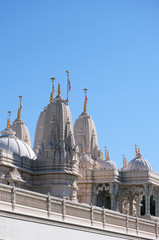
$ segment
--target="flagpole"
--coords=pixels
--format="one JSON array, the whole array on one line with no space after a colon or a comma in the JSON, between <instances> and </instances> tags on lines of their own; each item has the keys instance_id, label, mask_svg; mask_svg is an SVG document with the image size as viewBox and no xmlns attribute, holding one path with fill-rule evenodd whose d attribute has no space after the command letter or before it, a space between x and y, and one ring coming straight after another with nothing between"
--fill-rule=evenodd
<instances>
[{"instance_id":1,"label":"flagpole","mask_svg":"<svg viewBox=\"0 0 159 240\"><path fill-rule=\"evenodd\" d=\"M87 106L86 96L87 98L86 93L88 89L85 88L84 90L85 92L85 96L84 107L83 111L84 110L85 113L87 109L87 108L86 104Z\"/></svg>"},{"instance_id":2,"label":"flagpole","mask_svg":"<svg viewBox=\"0 0 159 240\"><path fill-rule=\"evenodd\" d=\"M22 97L23 96L19 96L20 104L20 106L18 110L18 114L17 117L20 118L21 117L22 105L22 101L21 103Z\"/></svg>"},{"instance_id":3,"label":"flagpole","mask_svg":"<svg viewBox=\"0 0 159 240\"><path fill-rule=\"evenodd\" d=\"M68 70L66 71L67 75L67 105L69 101L68 99L69 85L69 71Z\"/></svg>"},{"instance_id":4,"label":"flagpole","mask_svg":"<svg viewBox=\"0 0 159 240\"><path fill-rule=\"evenodd\" d=\"M135 145L135 152L137 155L137 145L135 143L134 147Z\"/></svg>"}]
</instances>

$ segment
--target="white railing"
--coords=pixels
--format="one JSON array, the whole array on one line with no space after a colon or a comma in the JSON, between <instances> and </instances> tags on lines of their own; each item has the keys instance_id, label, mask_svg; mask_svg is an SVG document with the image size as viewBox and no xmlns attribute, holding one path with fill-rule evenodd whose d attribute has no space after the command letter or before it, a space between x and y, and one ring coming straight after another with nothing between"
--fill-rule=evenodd
<instances>
[{"instance_id":1,"label":"white railing","mask_svg":"<svg viewBox=\"0 0 159 240\"><path fill-rule=\"evenodd\" d=\"M75 224L79 226L89 227L97 229L100 229L123 234L129 234L133 236L137 236L142 237L146 239L158 239L158 232L159 228L157 218L152 220L148 220L134 217L119 213L119 212L109 210L91 205L77 203L63 199L58 198L18 188L10 186L4 184L0 184L0 211L7 211L25 215L30 216L39 217L43 219L47 219L59 221L63 221L70 224Z\"/></svg>"}]
</instances>

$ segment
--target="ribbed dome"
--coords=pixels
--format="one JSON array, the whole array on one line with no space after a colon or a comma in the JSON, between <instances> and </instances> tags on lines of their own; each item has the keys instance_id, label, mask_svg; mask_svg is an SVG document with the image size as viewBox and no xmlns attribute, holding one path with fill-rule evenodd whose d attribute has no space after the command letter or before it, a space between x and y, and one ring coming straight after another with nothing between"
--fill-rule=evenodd
<instances>
[{"instance_id":1,"label":"ribbed dome","mask_svg":"<svg viewBox=\"0 0 159 240\"><path fill-rule=\"evenodd\" d=\"M25 142L14 136L15 134L15 133L12 129L8 128L1 132L2 136L0 136L0 148L3 149L8 150L21 156L22 157L24 156L29 158L32 159L36 159L36 156L34 152Z\"/></svg>"},{"instance_id":2,"label":"ribbed dome","mask_svg":"<svg viewBox=\"0 0 159 240\"><path fill-rule=\"evenodd\" d=\"M134 159L130 161L124 170L127 171L151 171L152 169L152 167L150 163L145 159L144 159L140 153L138 153Z\"/></svg>"},{"instance_id":3,"label":"ribbed dome","mask_svg":"<svg viewBox=\"0 0 159 240\"><path fill-rule=\"evenodd\" d=\"M115 170L113 171L118 171L117 165L109 158L111 157L107 157L107 159L105 160L98 160L98 167L101 169L105 169L106 171Z\"/></svg>"}]
</instances>

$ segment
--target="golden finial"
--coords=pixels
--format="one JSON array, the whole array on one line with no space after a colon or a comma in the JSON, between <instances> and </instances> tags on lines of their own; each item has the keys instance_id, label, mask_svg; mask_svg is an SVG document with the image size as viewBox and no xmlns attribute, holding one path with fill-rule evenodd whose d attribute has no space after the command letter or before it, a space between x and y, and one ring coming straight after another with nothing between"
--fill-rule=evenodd
<instances>
[{"instance_id":1,"label":"golden finial","mask_svg":"<svg viewBox=\"0 0 159 240\"><path fill-rule=\"evenodd\" d=\"M21 116L21 112L20 108L18 108L18 112L17 117L20 118Z\"/></svg>"},{"instance_id":2,"label":"golden finial","mask_svg":"<svg viewBox=\"0 0 159 240\"><path fill-rule=\"evenodd\" d=\"M50 103L52 103L53 97L53 93L51 91L50 98Z\"/></svg>"},{"instance_id":3,"label":"golden finial","mask_svg":"<svg viewBox=\"0 0 159 240\"><path fill-rule=\"evenodd\" d=\"M50 103L52 103L53 97L53 93L55 92L54 85L55 78L51 77L53 78L50 78L52 82L52 91L50 97Z\"/></svg>"},{"instance_id":4,"label":"golden finial","mask_svg":"<svg viewBox=\"0 0 159 240\"><path fill-rule=\"evenodd\" d=\"M7 122L7 128L10 128L10 119L11 111L8 111L9 116Z\"/></svg>"},{"instance_id":5,"label":"golden finial","mask_svg":"<svg viewBox=\"0 0 159 240\"><path fill-rule=\"evenodd\" d=\"M140 148L138 146L138 153L140 153Z\"/></svg>"},{"instance_id":6,"label":"golden finial","mask_svg":"<svg viewBox=\"0 0 159 240\"><path fill-rule=\"evenodd\" d=\"M58 84L58 92L57 92L59 96L61 93L60 88L60 84Z\"/></svg>"}]
</instances>

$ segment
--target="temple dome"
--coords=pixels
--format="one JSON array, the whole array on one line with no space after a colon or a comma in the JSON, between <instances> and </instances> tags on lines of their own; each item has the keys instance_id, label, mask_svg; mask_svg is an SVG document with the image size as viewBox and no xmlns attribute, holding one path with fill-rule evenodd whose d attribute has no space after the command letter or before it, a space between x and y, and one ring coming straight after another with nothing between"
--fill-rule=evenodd
<instances>
[{"instance_id":1,"label":"temple dome","mask_svg":"<svg viewBox=\"0 0 159 240\"><path fill-rule=\"evenodd\" d=\"M103 160L99 159L98 162L98 167L99 169L103 169L107 171L113 171L111 170L115 171L118 171L117 164L116 166L115 162L112 161L108 155L106 159L107 160Z\"/></svg>"},{"instance_id":2,"label":"temple dome","mask_svg":"<svg viewBox=\"0 0 159 240\"><path fill-rule=\"evenodd\" d=\"M124 169L126 171L151 171L152 169L152 167L150 163L145 159L144 159L140 153L137 153L134 159L132 159Z\"/></svg>"},{"instance_id":3,"label":"temple dome","mask_svg":"<svg viewBox=\"0 0 159 240\"><path fill-rule=\"evenodd\" d=\"M75 143L79 146L79 150L80 154L84 151L85 152L91 154L91 156L95 161L98 157L98 143L96 129L95 125L89 114L85 111L84 111L75 122L74 129Z\"/></svg>"},{"instance_id":4,"label":"temple dome","mask_svg":"<svg viewBox=\"0 0 159 240\"><path fill-rule=\"evenodd\" d=\"M19 155L21 156L19 157L25 157L36 160L36 156L34 152L26 143L15 136L15 132L10 128L8 128L1 132L2 136L0 136L0 148L3 149L10 151Z\"/></svg>"}]
</instances>

